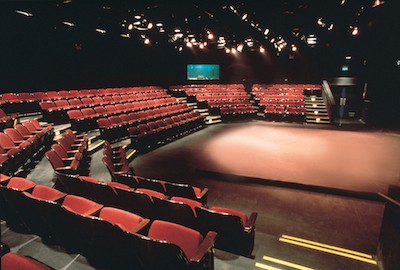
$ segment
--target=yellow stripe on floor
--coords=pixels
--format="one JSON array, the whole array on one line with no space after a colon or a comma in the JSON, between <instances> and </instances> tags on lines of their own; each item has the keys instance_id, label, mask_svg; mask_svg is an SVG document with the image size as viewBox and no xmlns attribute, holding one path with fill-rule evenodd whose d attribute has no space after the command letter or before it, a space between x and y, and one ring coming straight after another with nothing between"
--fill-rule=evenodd
<instances>
[{"instance_id":1,"label":"yellow stripe on floor","mask_svg":"<svg viewBox=\"0 0 400 270\"><path fill-rule=\"evenodd\" d=\"M282 270L282 269L270 266L260 263L256 262L255 265L257 267L261 269L270 270Z\"/></svg>"},{"instance_id":2,"label":"yellow stripe on floor","mask_svg":"<svg viewBox=\"0 0 400 270\"><path fill-rule=\"evenodd\" d=\"M278 239L283 242L303 247L320 251L348 258L368 263L372 264L377 265L377 262L374 260L354 255L343 252L313 245L301 242L288 239L282 237Z\"/></svg>"},{"instance_id":3,"label":"yellow stripe on floor","mask_svg":"<svg viewBox=\"0 0 400 270\"><path fill-rule=\"evenodd\" d=\"M313 245L326 248L343 252L370 259L374 258L372 256L372 255L367 254L356 251L351 250L339 247L329 245L317 242L304 239L296 237L286 235L282 235L282 238L284 238Z\"/></svg>"},{"instance_id":4,"label":"yellow stripe on floor","mask_svg":"<svg viewBox=\"0 0 400 270\"><path fill-rule=\"evenodd\" d=\"M312 268L306 267L304 266L289 262L282 260L267 256L263 256L263 258L264 260L279 264L290 267L295 269L304 270L315 270Z\"/></svg>"}]
</instances>

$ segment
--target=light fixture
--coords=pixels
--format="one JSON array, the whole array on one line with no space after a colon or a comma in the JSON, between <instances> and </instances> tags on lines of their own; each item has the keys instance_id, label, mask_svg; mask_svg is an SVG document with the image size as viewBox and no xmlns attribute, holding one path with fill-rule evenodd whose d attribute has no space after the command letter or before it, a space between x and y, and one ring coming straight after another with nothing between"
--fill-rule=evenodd
<instances>
[{"instance_id":1,"label":"light fixture","mask_svg":"<svg viewBox=\"0 0 400 270\"><path fill-rule=\"evenodd\" d=\"M297 50L297 48L295 44L292 44L292 52L296 52Z\"/></svg>"},{"instance_id":2,"label":"light fixture","mask_svg":"<svg viewBox=\"0 0 400 270\"><path fill-rule=\"evenodd\" d=\"M214 38L214 35L211 33L209 33L207 37L210 41L211 40Z\"/></svg>"},{"instance_id":3,"label":"light fixture","mask_svg":"<svg viewBox=\"0 0 400 270\"><path fill-rule=\"evenodd\" d=\"M186 43L187 48L188 47L192 47L193 45L190 41Z\"/></svg>"},{"instance_id":4,"label":"light fixture","mask_svg":"<svg viewBox=\"0 0 400 270\"><path fill-rule=\"evenodd\" d=\"M355 36L359 34L359 30L358 27L353 27L352 32L351 32L353 36Z\"/></svg>"},{"instance_id":5,"label":"light fixture","mask_svg":"<svg viewBox=\"0 0 400 270\"><path fill-rule=\"evenodd\" d=\"M264 53L265 51L265 49L261 46L259 50L261 52L259 53Z\"/></svg>"},{"instance_id":6,"label":"light fixture","mask_svg":"<svg viewBox=\"0 0 400 270\"><path fill-rule=\"evenodd\" d=\"M232 54L236 54L237 50L234 48L232 48L231 51Z\"/></svg>"},{"instance_id":7,"label":"light fixture","mask_svg":"<svg viewBox=\"0 0 400 270\"><path fill-rule=\"evenodd\" d=\"M264 32L265 37L267 35L268 35L270 30L267 28Z\"/></svg>"},{"instance_id":8,"label":"light fixture","mask_svg":"<svg viewBox=\"0 0 400 270\"><path fill-rule=\"evenodd\" d=\"M203 43L200 43L199 46L200 49L203 49L204 47Z\"/></svg>"},{"instance_id":9,"label":"light fixture","mask_svg":"<svg viewBox=\"0 0 400 270\"><path fill-rule=\"evenodd\" d=\"M96 28L95 31L103 34L106 33L106 30L98 28Z\"/></svg>"},{"instance_id":10,"label":"light fixture","mask_svg":"<svg viewBox=\"0 0 400 270\"><path fill-rule=\"evenodd\" d=\"M228 54L232 51L228 48L226 48L225 52Z\"/></svg>"},{"instance_id":11,"label":"light fixture","mask_svg":"<svg viewBox=\"0 0 400 270\"><path fill-rule=\"evenodd\" d=\"M244 14L242 17L242 20L246 20L248 16L248 14Z\"/></svg>"},{"instance_id":12,"label":"light fixture","mask_svg":"<svg viewBox=\"0 0 400 270\"><path fill-rule=\"evenodd\" d=\"M239 44L237 47L237 51L239 52L243 52L242 51L244 47L244 45L243 44Z\"/></svg>"},{"instance_id":13,"label":"light fixture","mask_svg":"<svg viewBox=\"0 0 400 270\"><path fill-rule=\"evenodd\" d=\"M147 38L144 39L144 44L148 45L149 43L150 45L150 40Z\"/></svg>"},{"instance_id":14,"label":"light fixture","mask_svg":"<svg viewBox=\"0 0 400 270\"><path fill-rule=\"evenodd\" d=\"M134 27L132 23L131 22L128 26L128 30L132 30Z\"/></svg>"},{"instance_id":15,"label":"light fixture","mask_svg":"<svg viewBox=\"0 0 400 270\"><path fill-rule=\"evenodd\" d=\"M379 0L375 0L373 5L371 6L374 8L380 5L384 4L384 1Z\"/></svg>"},{"instance_id":16,"label":"light fixture","mask_svg":"<svg viewBox=\"0 0 400 270\"><path fill-rule=\"evenodd\" d=\"M153 23L149 22L147 27L148 29L152 29L153 27Z\"/></svg>"}]
</instances>

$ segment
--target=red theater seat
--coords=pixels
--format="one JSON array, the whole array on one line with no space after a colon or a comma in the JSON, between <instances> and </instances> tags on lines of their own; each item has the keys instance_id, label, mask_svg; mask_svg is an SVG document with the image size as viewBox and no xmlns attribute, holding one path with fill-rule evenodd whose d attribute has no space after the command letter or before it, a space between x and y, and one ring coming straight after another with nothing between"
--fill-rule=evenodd
<instances>
[{"instance_id":1,"label":"red theater seat","mask_svg":"<svg viewBox=\"0 0 400 270\"><path fill-rule=\"evenodd\" d=\"M1 257L1 269L4 270L51 270L54 269L36 260L19 254L11 253L7 253Z\"/></svg>"}]
</instances>

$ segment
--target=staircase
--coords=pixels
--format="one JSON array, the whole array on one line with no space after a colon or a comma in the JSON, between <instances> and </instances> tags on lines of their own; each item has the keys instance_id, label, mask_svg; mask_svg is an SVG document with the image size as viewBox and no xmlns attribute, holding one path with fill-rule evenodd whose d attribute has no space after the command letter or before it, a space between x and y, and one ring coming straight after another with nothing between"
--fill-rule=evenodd
<instances>
[{"instance_id":1,"label":"staircase","mask_svg":"<svg viewBox=\"0 0 400 270\"><path fill-rule=\"evenodd\" d=\"M325 103L322 97L314 95L310 95L305 97L306 118L306 122L308 123L319 124L329 124L331 123L327 108Z\"/></svg>"},{"instance_id":2,"label":"staircase","mask_svg":"<svg viewBox=\"0 0 400 270\"><path fill-rule=\"evenodd\" d=\"M195 102L188 102L186 97L180 97L176 99L181 103L185 103L186 104L195 111L201 113L199 114L205 117L205 121L204 119L206 125L216 124L222 122L221 117L220 115L210 115L209 110L206 108L199 108L198 104Z\"/></svg>"}]
</instances>

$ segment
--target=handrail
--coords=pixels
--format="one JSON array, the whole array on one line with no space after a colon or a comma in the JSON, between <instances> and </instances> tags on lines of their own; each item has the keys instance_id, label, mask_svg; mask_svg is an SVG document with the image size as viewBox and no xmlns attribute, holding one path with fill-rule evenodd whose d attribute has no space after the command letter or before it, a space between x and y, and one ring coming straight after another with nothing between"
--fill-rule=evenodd
<instances>
[{"instance_id":1,"label":"handrail","mask_svg":"<svg viewBox=\"0 0 400 270\"><path fill-rule=\"evenodd\" d=\"M333 95L333 94L327 81L328 80L323 80L322 91L322 95L323 97L326 96L326 102L328 102L330 106L334 106L335 105L335 101Z\"/></svg>"},{"instance_id":2,"label":"handrail","mask_svg":"<svg viewBox=\"0 0 400 270\"><path fill-rule=\"evenodd\" d=\"M382 193L378 193L378 195L385 199L388 202L393 203L391 204L398 206L396 207L400 207L400 202L397 201L386 195Z\"/></svg>"}]
</instances>

